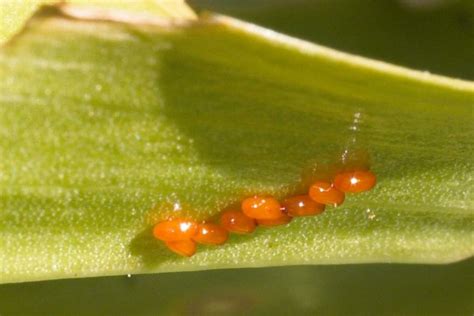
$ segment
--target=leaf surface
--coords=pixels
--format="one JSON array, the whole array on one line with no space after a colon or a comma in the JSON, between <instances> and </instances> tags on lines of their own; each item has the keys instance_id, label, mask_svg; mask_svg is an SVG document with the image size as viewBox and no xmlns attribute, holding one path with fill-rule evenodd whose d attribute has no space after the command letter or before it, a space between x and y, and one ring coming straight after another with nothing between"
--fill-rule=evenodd
<instances>
[{"instance_id":1,"label":"leaf surface","mask_svg":"<svg viewBox=\"0 0 474 316\"><path fill-rule=\"evenodd\" d=\"M341 53L223 17L211 17L189 26L168 28L75 20L52 15L36 18L21 35L0 50L0 109L0 282L11 282L59 278L220 268L331 263L392 262L443 263L470 257L473 252L472 157L474 84L407 70ZM224 247L201 247L193 258L178 258L151 237L151 225L173 213L173 207L180 205L182 214L199 219L211 218L249 193L270 193L282 198L293 191L308 165L331 166L346 153L367 153L380 182L372 192L350 196L342 206L313 218L297 218L284 228L260 229L251 236L233 236Z\"/></svg>"}]
</instances>

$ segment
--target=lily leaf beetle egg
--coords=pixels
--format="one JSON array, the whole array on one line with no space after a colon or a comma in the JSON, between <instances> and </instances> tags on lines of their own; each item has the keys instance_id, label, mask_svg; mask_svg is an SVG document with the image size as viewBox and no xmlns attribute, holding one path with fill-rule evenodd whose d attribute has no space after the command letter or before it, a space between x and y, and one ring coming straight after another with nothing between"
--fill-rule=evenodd
<instances>
[{"instance_id":1,"label":"lily leaf beetle egg","mask_svg":"<svg viewBox=\"0 0 474 316\"><path fill-rule=\"evenodd\" d=\"M224 228L216 224L212 223L204 223L198 225L198 230L196 235L192 237L193 240L201 244L214 245L219 245L223 244L227 241L228 237L228 231Z\"/></svg>"},{"instance_id":2,"label":"lily leaf beetle egg","mask_svg":"<svg viewBox=\"0 0 474 316\"><path fill-rule=\"evenodd\" d=\"M256 224L255 220L247 216L239 211L225 211L221 216L220 222L223 227L229 231L234 233L243 234L247 234L251 233L255 230Z\"/></svg>"},{"instance_id":3,"label":"lily leaf beetle egg","mask_svg":"<svg viewBox=\"0 0 474 316\"><path fill-rule=\"evenodd\" d=\"M282 202L282 205L288 215L293 217L300 216L308 216L321 214L325 210L325 205L317 202L312 199L306 195L296 195L298 196L293 196L286 199Z\"/></svg>"},{"instance_id":4,"label":"lily leaf beetle egg","mask_svg":"<svg viewBox=\"0 0 474 316\"><path fill-rule=\"evenodd\" d=\"M370 171L366 170L362 170L358 171L345 172L337 174L334 180L334 186L339 190L343 192L354 193L358 193L370 190L375 186L376 182L376 178L375 174Z\"/></svg>"},{"instance_id":5,"label":"lily leaf beetle egg","mask_svg":"<svg viewBox=\"0 0 474 316\"><path fill-rule=\"evenodd\" d=\"M195 254L197 248L196 244L193 240L187 239L188 240L167 241L165 241L166 246L172 251L182 256L190 257Z\"/></svg>"},{"instance_id":6,"label":"lily leaf beetle egg","mask_svg":"<svg viewBox=\"0 0 474 316\"><path fill-rule=\"evenodd\" d=\"M276 226L288 224L292 219L293 218L287 215L288 214L284 214L280 217L275 219L257 219L257 221L258 225L263 226L271 227Z\"/></svg>"},{"instance_id":7,"label":"lily leaf beetle egg","mask_svg":"<svg viewBox=\"0 0 474 316\"><path fill-rule=\"evenodd\" d=\"M256 219L275 219L280 218L283 214L281 210L281 205L276 199L271 196L256 196L251 197L247 198L242 201L242 209L243 213L249 217Z\"/></svg>"},{"instance_id":8,"label":"lily leaf beetle egg","mask_svg":"<svg viewBox=\"0 0 474 316\"><path fill-rule=\"evenodd\" d=\"M172 219L160 222L155 225L153 231L153 235L158 239L165 241L174 241L191 239L197 232L198 226L196 222L190 220L177 218L178 219Z\"/></svg>"},{"instance_id":9,"label":"lily leaf beetle egg","mask_svg":"<svg viewBox=\"0 0 474 316\"><path fill-rule=\"evenodd\" d=\"M343 203L345 198L345 194L339 190L332 184L328 182L322 181L317 181L310 186L309 193L310 198L317 202L317 203L335 206L339 206Z\"/></svg>"}]
</instances>

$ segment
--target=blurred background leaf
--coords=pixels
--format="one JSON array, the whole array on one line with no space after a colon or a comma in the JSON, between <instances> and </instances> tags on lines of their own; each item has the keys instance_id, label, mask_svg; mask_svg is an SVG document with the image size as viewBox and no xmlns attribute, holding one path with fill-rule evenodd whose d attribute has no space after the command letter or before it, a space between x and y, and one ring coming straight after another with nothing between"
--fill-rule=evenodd
<instances>
[{"instance_id":1,"label":"blurred background leaf","mask_svg":"<svg viewBox=\"0 0 474 316\"><path fill-rule=\"evenodd\" d=\"M84 315L296 315L414 315L471 315L474 309L473 290L474 260L470 259L459 263L439 266L385 264L311 266L170 273L151 275L113 277L54 281L4 285L0 285L0 314L5 315L63 315L67 314Z\"/></svg>"},{"instance_id":2,"label":"blurred background leaf","mask_svg":"<svg viewBox=\"0 0 474 316\"><path fill-rule=\"evenodd\" d=\"M262 0L258 1L246 0L190 0L189 3L198 10L212 10L240 18L297 37L344 51L413 68L465 79L474 79L474 1L470 0L297 0L290 1L280 0Z\"/></svg>"}]
</instances>

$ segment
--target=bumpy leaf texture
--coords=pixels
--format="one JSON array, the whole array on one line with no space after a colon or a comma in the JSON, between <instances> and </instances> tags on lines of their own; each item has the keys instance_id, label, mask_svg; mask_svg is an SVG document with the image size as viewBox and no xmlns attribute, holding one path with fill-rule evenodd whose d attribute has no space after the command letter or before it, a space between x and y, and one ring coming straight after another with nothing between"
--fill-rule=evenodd
<instances>
[{"instance_id":1,"label":"bumpy leaf texture","mask_svg":"<svg viewBox=\"0 0 474 316\"><path fill-rule=\"evenodd\" d=\"M338 52L221 16L212 16L187 25L161 27L71 19L54 12L37 16L20 35L0 50L0 260L0 282L10 282L88 276L224 268L329 263L394 262L444 263L468 257L473 254L472 153L473 138L472 115L474 84L408 70ZM201 247L193 258L179 258L152 238L150 230L154 222L176 213L200 219L214 218L222 209L238 202L243 196L254 193L270 193L282 198L294 191L308 165L324 169L348 155L364 156L380 179L375 190L352 196L338 209L328 209L322 216L294 219L288 226L259 230L250 236L232 236L228 243L219 247Z\"/></svg>"}]
</instances>

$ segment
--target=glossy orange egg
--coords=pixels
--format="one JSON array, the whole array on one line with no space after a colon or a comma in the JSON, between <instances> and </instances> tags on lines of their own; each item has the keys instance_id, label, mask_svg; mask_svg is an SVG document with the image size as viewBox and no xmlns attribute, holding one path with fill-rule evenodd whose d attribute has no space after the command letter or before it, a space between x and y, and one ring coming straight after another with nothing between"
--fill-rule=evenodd
<instances>
[{"instance_id":1,"label":"glossy orange egg","mask_svg":"<svg viewBox=\"0 0 474 316\"><path fill-rule=\"evenodd\" d=\"M289 215L282 213L284 214L280 217L276 219L257 219L257 221L258 225L263 226L269 227L283 225L288 224L292 219L292 217L288 216Z\"/></svg>"},{"instance_id":2,"label":"glossy orange egg","mask_svg":"<svg viewBox=\"0 0 474 316\"><path fill-rule=\"evenodd\" d=\"M242 209L243 213L249 217L256 219L276 219L280 218L283 214L280 203L274 198L270 196L255 196L244 199L242 202Z\"/></svg>"},{"instance_id":3,"label":"glossy orange egg","mask_svg":"<svg viewBox=\"0 0 474 316\"><path fill-rule=\"evenodd\" d=\"M243 213L239 211L231 211L233 210L222 213L220 220L221 225L227 230L234 233L243 234L247 234L251 233L255 230L256 226L255 220L247 216Z\"/></svg>"},{"instance_id":4,"label":"glossy orange egg","mask_svg":"<svg viewBox=\"0 0 474 316\"><path fill-rule=\"evenodd\" d=\"M322 204L330 205L335 206L342 204L345 198L345 194L339 190L332 184L328 182L322 181L317 181L310 186L309 193L310 198L316 202Z\"/></svg>"},{"instance_id":5,"label":"glossy orange egg","mask_svg":"<svg viewBox=\"0 0 474 316\"><path fill-rule=\"evenodd\" d=\"M321 214L325 210L325 205L317 202L312 199L306 195L296 195L298 196L293 196L286 199L281 203L285 211L288 215L293 217L300 216L308 216Z\"/></svg>"},{"instance_id":6,"label":"glossy orange egg","mask_svg":"<svg viewBox=\"0 0 474 316\"><path fill-rule=\"evenodd\" d=\"M174 241L191 239L198 231L198 224L195 222L190 220L177 218L178 219L172 219L160 222L155 225L153 231L153 235L158 239L165 241Z\"/></svg>"},{"instance_id":7,"label":"glossy orange egg","mask_svg":"<svg viewBox=\"0 0 474 316\"><path fill-rule=\"evenodd\" d=\"M190 257L195 254L197 246L195 242L192 240L186 239L188 240L167 241L165 241L166 246L172 251L182 256Z\"/></svg>"},{"instance_id":8,"label":"glossy orange egg","mask_svg":"<svg viewBox=\"0 0 474 316\"><path fill-rule=\"evenodd\" d=\"M204 223L198 225L198 230L197 235L193 236L193 240L199 243L203 244L214 245L218 245L222 244L226 242L228 238L228 231L224 228L216 224L212 223Z\"/></svg>"},{"instance_id":9,"label":"glossy orange egg","mask_svg":"<svg viewBox=\"0 0 474 316\"><path fill-rule=\"evenodd\" d=\"M367 191L371 189L375 186L376 182L376 178L375 174L367 170L338 173L334 179L334 186L339 190L343 192L353 193L357 193Z\"/></svg>"}]
</instances>

